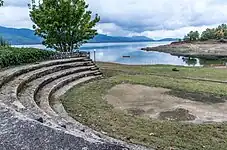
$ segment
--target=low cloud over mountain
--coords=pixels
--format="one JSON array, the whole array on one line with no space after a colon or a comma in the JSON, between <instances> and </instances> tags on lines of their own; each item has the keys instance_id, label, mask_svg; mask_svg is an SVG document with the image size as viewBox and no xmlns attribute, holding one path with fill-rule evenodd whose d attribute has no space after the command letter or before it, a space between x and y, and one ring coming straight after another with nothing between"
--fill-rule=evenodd
<instances>
[{"instance_id":1,"label":"low cloud over mountain","mask_svg":"<svg viewBox=\"0 0 227 150\"><path fill-rule=\"evenodd\" d=\"M225 0L163 0L116 0L86 0L90 4L90 8L94 13L98 13L101 17L101 21L97 28L100 33L117 36L128 35L128 36L137 35L147 36L152 38L159 39L163 37L181 37L189 31L193 29L201 31L208 27L212 27L222 23L227 23L227 1ZM5 6L0 9L0 25L4 26L22 28L31 28L32 23L29 18L27 5L31 0L5 0Z\"/></svg>"}]
</instances>

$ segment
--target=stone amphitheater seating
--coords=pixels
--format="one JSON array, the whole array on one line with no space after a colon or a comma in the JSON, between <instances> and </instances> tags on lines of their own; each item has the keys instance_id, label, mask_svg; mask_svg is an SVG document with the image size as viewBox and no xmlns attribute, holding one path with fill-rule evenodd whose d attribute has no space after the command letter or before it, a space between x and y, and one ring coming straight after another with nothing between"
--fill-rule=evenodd
<instances>
[{"instance_id":1,"label":"stone amphitheater seating","mask_svg":"<svg viewBox=\"0 0 227 150\"><path fill-rule=\"evenodd\" d=\"M103 134L97 132L85 126L68 116L63 106L59 100L59 97L74 86L103 77L97 66L89 59L85 57L80 57L47 61L29 65L20 66L3 70L0 73L0 150L18 150L22 149L27 150L91 150L110 150L133 149L147 149L141 146L126 143L109 137Z\"/></svg>"}]
</instances>

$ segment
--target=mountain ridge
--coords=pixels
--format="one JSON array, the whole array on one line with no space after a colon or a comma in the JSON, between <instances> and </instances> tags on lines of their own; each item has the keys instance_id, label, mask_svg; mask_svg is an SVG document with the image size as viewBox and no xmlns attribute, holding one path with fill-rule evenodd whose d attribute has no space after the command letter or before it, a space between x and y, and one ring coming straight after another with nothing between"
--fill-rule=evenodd
<instances>
[{"instance_id":1,"label":"mountain ridge","mask_svg":"<svg viewBox=\"0 0 227 150\"><path fill-rule=\"evenodd\" d=\"M36 44L41 44L42 42L42 38L38 37L39 36L34 35L34 31L30 29L22 28L21 29L11 28L0 26L0 36L1 36L11 44L13 45L17 45ZM114 36L110 36L102 34L98 34L92 39L87 42L92 43L101 43L120 42L146 42L165 41L175 41L178 39L168 38L160 40L156 40L149 38L145 36L134 36L130 37Z\"/></svg>"}]
</instances>

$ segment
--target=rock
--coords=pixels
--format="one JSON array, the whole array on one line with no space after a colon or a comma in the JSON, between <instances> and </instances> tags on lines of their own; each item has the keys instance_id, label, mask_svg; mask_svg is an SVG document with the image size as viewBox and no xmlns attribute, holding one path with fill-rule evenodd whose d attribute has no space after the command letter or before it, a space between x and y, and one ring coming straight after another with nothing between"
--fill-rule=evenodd
<instances>
[{"instance_id":1,"label":"rock","mask_svg":"<svg viewBox=\"0 0 227 150\"><path fill-rule=\"evenodd\" d=\"M151 136L152 136L156 135L153 133L148 134Z\"/></svg>"},{"instance_id":2,"label":"rock","mask_svg":"<svg viewBox=\"0 0 227 150\"><path fill-rule=\"evenodd\" d=\"M227 43L227 40L222 38L222 39L219 40L220 43Z\"/></svg>"},{"instance_id":3,"label":"rock","mask_svg":"<svg viewBox=\"0 0 227 150\"><path fill-rule=\"evenodd\" d=\"M107 133L103 131L101 131L102 134L107 135Z\"/></svg>"},{"instance_id":4,"label":"rock","mask_svg":"<svg viewBox=\"0 0 227 150\"><path fill-rule=\"evenodd\" d=\"M44 121L42 117L39 118L35 120L39 121L40 123L44 123Z\"/></svg>"},{"instance_id":5,"label":"rock","mask_svg":"<svg viewBox=\"0 0 227 150\"><path fill-rule=\"evenodd\" d=\"M11 103L19 109L25 109L25 107L20 103L22 102L17 101L13 101L15 102Z\"/></svg>"},{"instance_id":6,"label":"rock","mask_svg":"<svg viewBox=\"0 0 227 150\"><path fill-rule=\"evenodd\" d=\"M66 125L61 125L61 127L66 129L67 128Z\"/></svg>"},{"instance_id":7,"label":"rock","mask_svg":"<svg viewBox=\"0 0 227 150\"><path fill-rule=\"evenodd\" d=\"M129 141L131 140L131 137L126 137L126 140Z\"/></svg>"},{"instance_id":8,"label":"rock","mask_svg":"<svg viewBox=\"0 0 227 150\"><path fill-rule=\"evenodd\" d=\"M86 132L85 131L84 127L83 129L81 129L82 132Z\"/></svg>"},{"instance_id":9,"label":"rock","mask_svg":"<svg viewBox=\"0 0 227 150\"><path fill-rule=\"evenodd\" d=\"M177 72L181 71L177 69L178 68L173 68L172 71Z\"/></svg>"}]
</instances>

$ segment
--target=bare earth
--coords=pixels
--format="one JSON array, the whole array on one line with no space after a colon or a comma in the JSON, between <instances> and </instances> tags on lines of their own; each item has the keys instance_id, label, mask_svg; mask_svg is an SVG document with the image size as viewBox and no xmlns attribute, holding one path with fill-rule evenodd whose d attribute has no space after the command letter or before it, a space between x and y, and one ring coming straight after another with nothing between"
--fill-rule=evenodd
<instances>
[{"instance_id":1,"label":"bare earth","mask_svg":"<svg viewBox=\"0 0 227 150\"><path fill-rule=\"evenodd\" d=\"M214 57L227 57L227 43L215 42L199 42L189 43L185 43L181 42L183 43L175 43L167 45L164 45L156 47L152 47L142 48L142 50L149 51L156 51L170 53L174 55L189 56Z\"/></svg>"},{"instance_id":2,"label":"bare earth","mask_svg":"<svg viewBox=\"0 0 227 150\"><path fill-rule=\"evenodd\" d=\"M148 86L127 84L120 84L110 89L108 93L105 97L109 104L113 105L117 109L123 110L133 115L145 116L150 118L157 119L165 120L188 121L196 123L211 122L220 122L227 121L227 102L223 103L213 104L208 104L200 102L193 101L186 99L175 97L167 94L167 92L171 91L170 89L149 87Z\"/></svg>"}]
</instances>

